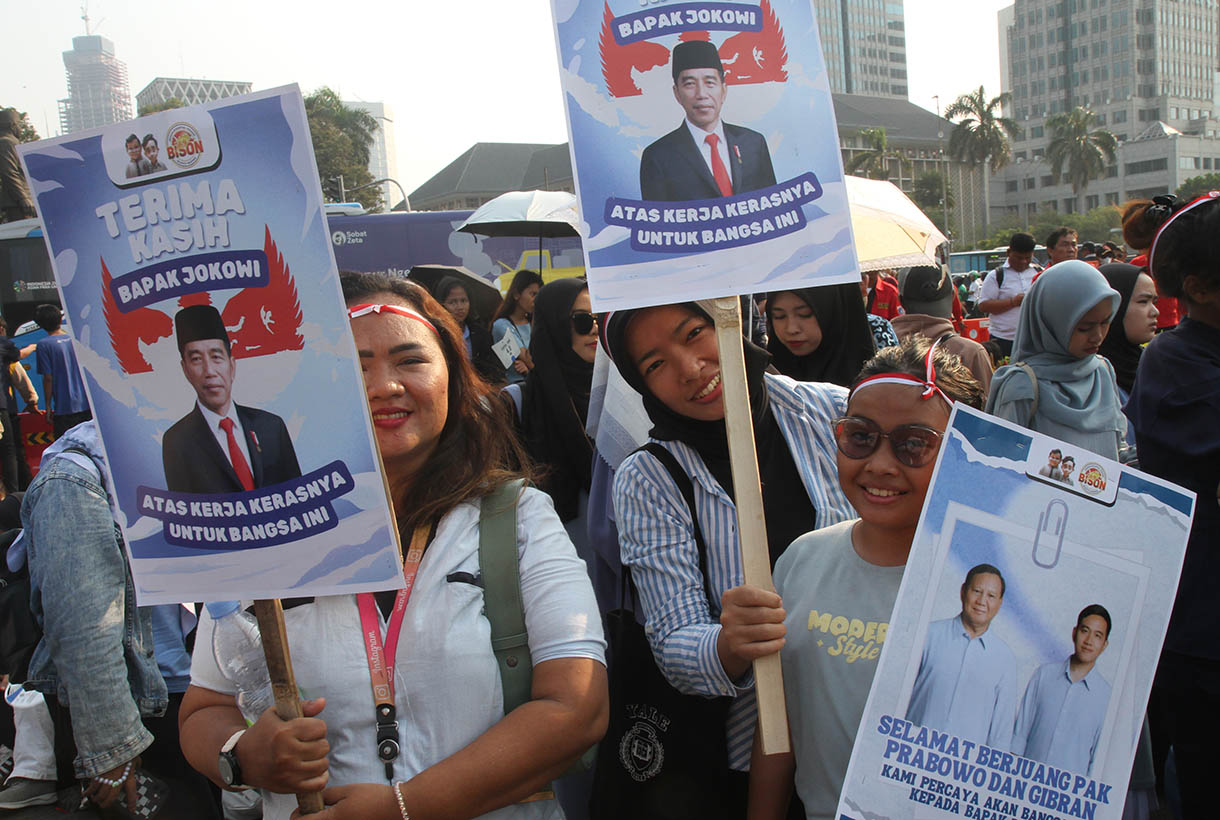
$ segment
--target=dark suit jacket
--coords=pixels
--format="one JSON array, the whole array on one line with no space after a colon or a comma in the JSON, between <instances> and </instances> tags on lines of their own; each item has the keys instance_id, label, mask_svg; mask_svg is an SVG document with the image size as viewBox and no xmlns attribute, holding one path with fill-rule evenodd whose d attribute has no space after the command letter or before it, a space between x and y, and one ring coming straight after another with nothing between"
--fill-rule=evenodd
<instances>
[{"instance_id":1,"label":"dark suit jacket","mask_svg":"<svg viewBox=\"0 0 1220 820\"><path fill-rule=\"evenodd\" d=\"M168 490L195 493L223 493L244 491L237 476L197 405L190 412L165 432L163 439L163 464ZM301 473L292 443L282 419L276 414L235 404L238 417L244 429L255 487L260 488L300 477Z\"/></svg>"},{"instance_id":2,"label":"dark suit jacket","mask_svg":"<svg viewBox=\"0 0 1220 820\"><path fill-rule=\"evenodd\" d=\"M642 200L679 201L718 198L722 195L684 120L678 128L649 145L643 152L640 169ZM750 129L723 123L730 161L729 170L734 194L766 188L775 184L776 180L767 145L762 135Z\"/></svg>"}]
</instances>

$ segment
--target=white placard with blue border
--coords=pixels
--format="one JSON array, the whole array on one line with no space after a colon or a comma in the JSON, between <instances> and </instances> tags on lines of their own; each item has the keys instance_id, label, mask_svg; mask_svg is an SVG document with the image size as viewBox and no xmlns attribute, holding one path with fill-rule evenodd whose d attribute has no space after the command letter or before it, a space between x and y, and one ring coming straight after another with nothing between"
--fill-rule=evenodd
<instances>
[{"instance_id":1,"label":"white placard with blue border","mask_svg":"<svg viewBox=\"0 0 1220 820\"><path fill-rule=\"evenodd\" d=\"M140 604L316 596L398 588L403 583L396 530L369 417L362 378L338 281L302 97L295 85L167 112L19 147L36 200L75 349L106 455Z\"/></svg>"},{"instance_id":2,"label":"white placard with blue border","mask_svg":"<svg viewBox=\"0 0 1220 820\"><path fill-rule=\"evenodd\" d=\"M966 817L993 820L1117 820L1121 817L1141 726L1179 581L1195 504L1194 494L1156 478L958 404L947 430L856 738L836 816L842 819L947 820ZM976 586L984 594L988 583L1000 596L990 610L970 596Z\"/></svg>"},{"instance_id":3,"label":"white placard with blue border","mask_svg":"<svg viewBox=\"0 0 1220 820\"><path fill-rule=\"evenodd\" d=\"M716 2L641 2L637 0L552 0L576 191L580 205L590 295L596 310L611 310L859 280L832 97L811 0L720 0Z\"/></svg>"}]
</instances>

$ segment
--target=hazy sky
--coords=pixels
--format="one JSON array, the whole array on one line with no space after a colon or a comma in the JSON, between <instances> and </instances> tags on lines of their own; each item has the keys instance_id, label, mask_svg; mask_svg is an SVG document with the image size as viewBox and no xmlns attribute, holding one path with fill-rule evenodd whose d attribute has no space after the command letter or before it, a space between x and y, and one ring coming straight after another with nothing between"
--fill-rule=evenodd
<instances>
[{"instance_id":1,"label":"hazy sky","mask_svg":"<svg viewBox=\"0 0 1220 820\"><path fill-rule=\"evenodd\" d=\"M203 4L158 4L95 0L89 4L92 31L110 38L128 69L132 96L156 76L251 81L256 90L296 82L306 92L324 84L336 89L344 98L386 102L394 109L399 180L409 193L476 142L562 142L567 140L548 0L354 0L327 3L274 0L211 0ZM942 108L957 95L983 83L990 96L1000 92L996 11L1012 0L905 0L910 100L934 111L933 95L940 95ZM58 100L67 94L62 52L71 48L71 38L86 32L76 0L0 0L6 43L0 67L0 105L26 110L41 136L58 133Z\"/></svg>"}]
</instances>

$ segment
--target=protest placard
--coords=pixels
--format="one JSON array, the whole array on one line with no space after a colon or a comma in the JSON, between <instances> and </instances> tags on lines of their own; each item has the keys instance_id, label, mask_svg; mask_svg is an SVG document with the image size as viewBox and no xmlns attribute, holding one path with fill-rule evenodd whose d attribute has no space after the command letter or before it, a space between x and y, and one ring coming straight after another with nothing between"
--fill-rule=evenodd
<instances>
[{"instance_id":1,"label":"protest placard","mask_svg":"<svg viewBox=\"0 0 1220 820\"><path fill-rule=\"evenodd\" d=\"M836 813L840 818L985 818L989 820L1116 820L1121 817L1139 733L1180 576L1195 501L1194 494L1076 447L958 405L951 419L887 631L872 638L882 649ZM855 625L810 612L809 628L834 636L853 636Z\"/></svg>"},{"instance_id":2,"label":"protest placard","mask_svg":"<svg viewBox=\"0 0 1220 820\"><path fill-rule=\"evenodd\" d=\"M585 227L583 244L594 308L609 310L858 280L833 104L811 0L745 0L640 4L639 0L553 0L553 6L575 181Z\"/></svg>"},{"instance_id":3,"label":"protest placard","mask_svg":"<svg viewBox=\"0 0 1220 820\"><path fill-rule=\"evenodd\" d=\"M303 103L297 87L286 87L197 106L169 110L129 122L19 147L36 201L87 391L109 465L109 482L141 605L190 601L315 596L402 587L397 537L331 247Z\"/></svg>"}]
</instances>

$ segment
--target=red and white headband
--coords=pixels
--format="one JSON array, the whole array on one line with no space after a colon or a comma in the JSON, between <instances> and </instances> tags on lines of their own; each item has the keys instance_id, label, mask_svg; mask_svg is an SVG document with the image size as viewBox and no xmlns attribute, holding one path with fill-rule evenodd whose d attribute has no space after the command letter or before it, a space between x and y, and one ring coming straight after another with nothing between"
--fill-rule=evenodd
<instances>
[{"instance_id":1,"label":"red and white headband","mask_svg":"<svg viewBox=\"0 0 1220 820\"><path fill-rule=\"evenodd\" d=\"M894 384L922 387L922 399L926 401L937 395L943 399L951 411L954 403L935 383L936 372L933 360L934 353L941 340L936 340L929 349L925 359L925 377L921 378L905 373L897 372L876 374L861 381L854 387L848 397L848 402L858 392L867 387L883 384Z\"/></svg>"},{"instance_id":2,"label":"red and white headband","mask_svg":"<svg viewBox=\"0 0 1220 820\"><path fill-rule=\"evenodd\" d=\"M1147 255L1149 273L1156 277L1153 268L1157 243L1166 230L1174 221L1187 212L1201 205L1220 199L1220 191L1213 190L1199 197L1173 213L1166 222L1161 225L1156 234Z\"/></svg>"},{"instance_id":3,"label":"red and white headband","mask_svg":"<svg viewBox=\"0 0 1220 820\"><path fill-rule=\"evenodd\" d=\"M412 309L397 305L375 304L362 304L353 306L348 309L349 320L371 314L379 314L386 312L410 318L423 324L439 337L439 333L434 325L427 317Z\"/></svg>"}]
</instances>

